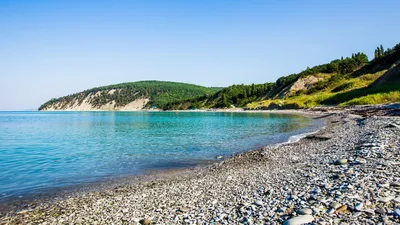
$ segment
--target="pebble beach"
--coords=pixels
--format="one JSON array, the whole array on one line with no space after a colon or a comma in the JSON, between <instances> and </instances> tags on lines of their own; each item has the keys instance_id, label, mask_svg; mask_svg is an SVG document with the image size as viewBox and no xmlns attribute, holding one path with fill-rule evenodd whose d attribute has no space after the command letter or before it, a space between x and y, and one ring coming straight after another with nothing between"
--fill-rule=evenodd
<instances>
[{"instance_id":1,"label":"pebble beach","mask_svg":"<svg viewBox=\"0 0 400 225\"><path fill-rule=\"evenodd\" d=\"M18 209L10 207L0 211L0 224L183 224L283 224L287 225L310 224L400 224L400 117L373 112L367 114L365 110L360 113L353 111L302 111L297 113L326 121L326 125L318 132L307 136L298 142L267 146L219 160L209 165L167 172L162 175L147 175L145 179L113 184L100 190L93 190L67 196L51 201L31 202Z\"/></svg>"}]
</instances>

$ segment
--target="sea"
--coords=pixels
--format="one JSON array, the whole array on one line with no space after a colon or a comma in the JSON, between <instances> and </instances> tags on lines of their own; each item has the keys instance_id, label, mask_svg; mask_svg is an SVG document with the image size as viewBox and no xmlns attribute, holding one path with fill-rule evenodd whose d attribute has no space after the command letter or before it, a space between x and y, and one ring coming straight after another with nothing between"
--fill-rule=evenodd
<instances>
[{"instance_id":1,"label":"sea","mask_svg":"<svg viewBox=\"0 0 400 225\"><path fill-rule=\"evenodd\" d=\"M323 125L322 121L296 115L259 112L147 112L51 112L0 112L0 202L5 202L21 198L43 194L53 189L67 189L77 185L91 184L115 178L139 175L149 171L191 167L223 157L269 145L282 143L294 140L304 134L316 131Z\"/></svg>"}]
</instances>

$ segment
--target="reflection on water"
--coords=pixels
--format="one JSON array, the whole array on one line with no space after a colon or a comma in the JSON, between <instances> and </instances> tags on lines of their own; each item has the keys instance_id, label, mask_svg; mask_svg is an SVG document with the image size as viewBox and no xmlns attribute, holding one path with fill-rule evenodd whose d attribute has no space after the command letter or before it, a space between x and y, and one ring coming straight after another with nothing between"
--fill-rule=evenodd
<instances>
[{"instance_id":1,"label":"reflection on water","mask_svg":"<svg viewBox=\"0 0 400 225\"><path fill-rule=\"evenodd\" d=\"M0 112L0 199L35 193L44 188L61 187L142 172L150 169L161 168L169 168L193 165L200 161L207 160L213 160L218 155L227 155L255 148L264 145L286 141L289 136L313 130L318 126L315 121L299 116L279 114L257 113L197 112Z\"/></svg>"}]
</instances>

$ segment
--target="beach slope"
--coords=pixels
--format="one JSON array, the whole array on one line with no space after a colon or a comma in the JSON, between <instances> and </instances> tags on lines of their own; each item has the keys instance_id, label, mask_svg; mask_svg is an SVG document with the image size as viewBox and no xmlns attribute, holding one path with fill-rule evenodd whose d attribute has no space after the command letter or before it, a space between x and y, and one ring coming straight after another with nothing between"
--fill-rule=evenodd
<instances>
[{"instance_id":1,"label":"beach slope","mask_svg":"<svg viewBox=\"0 0 400 225\"><path fill-rule=\"evenodd\" d=\"M339 224L343 223L360 224L372 224L383 222L390 224L400 223L400 139L400 118L382 113L377 116L362 114L365 110L359 113L355 111L307 112L308 116L325 120L327 125L317 133L308 136L295 143L270 146L240 154L207 166L175 171L151 177L140 182L126 183L99 191L92 191L41 204L27 204L21 211L2 212L0 224L282 224Z\"/></svg>"}]
</instances>

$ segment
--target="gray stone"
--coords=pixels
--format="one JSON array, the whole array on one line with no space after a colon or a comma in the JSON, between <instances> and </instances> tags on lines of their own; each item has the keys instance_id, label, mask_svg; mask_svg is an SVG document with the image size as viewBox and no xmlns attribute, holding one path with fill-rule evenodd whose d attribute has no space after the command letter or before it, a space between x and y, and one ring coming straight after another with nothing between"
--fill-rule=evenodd
<instances>
[{"instance_id":1,"label":"gray stone","mask_svg":"<svg viewBox=\"0 0 400 225\"><path fill-rule=\"evenodd\" d=\"M387 203L394 199L394 196L389 196L387 197L383 197L378 200L380 202Z\"/></svg>"},{"instance_id":2,"label":"gray stone","mask_svg":"<svg viewBox=\"0 0 400 225\"><path fill-rule=\"evenodd\" d=\"M332 202L329 206L334 209L337 209L343 205L337 202Z\"/></svg>"},{"instance_id":3,"label":"gray stone","mask_svg":"<svg viewBox=\"0 0 400 225\"><path fill-rule=\"evenodd\" d=\"M386 214L386 210L382 208L377 208L376 210L375 208L375 213L382 215L385 215Z\"/></svg>"},{"instance_id":4,"label":"gray stone","mask_svg":"<svg viewBox=\"0 0 400 225\"><path fill-rule=\"evenodd\" d=\"M367 210L362 211L367 214L367 215L371 217L375 215L375 212L371 209Z\"/></svg>"},{"instance_id":5,"label":"gray stone","mask_svg":"<svg viewBox=\"0 0 400 225\"><path fill-rule=\"evenodd\" d=\"M311 215L313 212L313 210L309 208L304 208L299 210L296 212L300 215Z\"/></svg>"}]
</instances>

